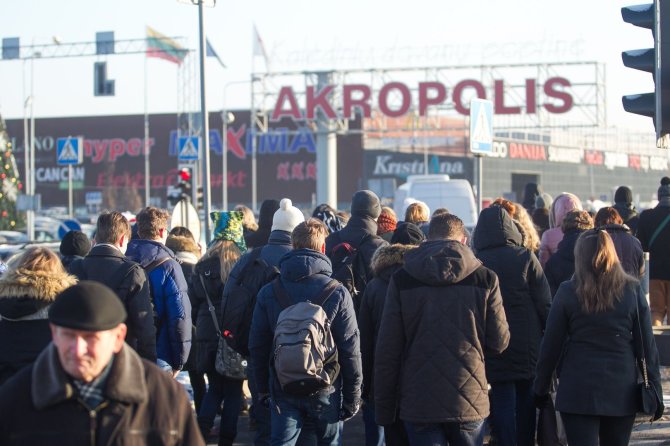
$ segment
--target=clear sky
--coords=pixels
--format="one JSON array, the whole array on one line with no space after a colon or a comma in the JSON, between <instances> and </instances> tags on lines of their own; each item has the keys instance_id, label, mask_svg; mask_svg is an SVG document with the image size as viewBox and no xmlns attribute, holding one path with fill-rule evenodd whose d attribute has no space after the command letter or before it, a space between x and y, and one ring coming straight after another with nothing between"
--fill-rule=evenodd
<instances>
[{"instance_id":1,"label":"clear sky","mask_svg":"<svg viewBox=\"0 0 670 446\"><path fill-rule=\"evenodd\" d=\"M653 40L649 31L626 24L621 20L620 7L641 1L567 0L561 2L541 0L415 0L410 2L395 0L339 0L335 2L307 0L218 0L215 8L205 8L207 35L228 68L224 70L211 57L207 61L209 110L220 110L223 105L223 88L228 82L249 79L252 63L252 30L255 23L271 60L271 68L298 71L308 68L338 68L345 54L353 54L358 67L377 68L384 62L383 54L395 54L391 62L396 66L443 66L464 64L527 63L566 61L594 61L607 63L607 112L609 125L653 131L651 119L628 114L622 111L620 95L653 91L651 75L623 67L620 55L622 50L653 46ZM144 39L146 24L167 36L185 36L188 48L197 48L198 7L170 0L26 0L4 2L0 11L0 37L20 37L22 44L47 43L56 35L64 43L94 41L97 31L114 31L117 39ZM35 116L40 117L143 113L144 107L144 59L142 55L100 57L108 63L108 77L116 81L116 97L93 97L93 63L97 57L40 60L34 61ZM24 98L29 94L29 63L0 60L0 113L6 118L22 118ZM177 70L175 65L159 59L149 59L149 113L172 112L177 110ZM247 85L237 85L227 90L228 108L249 106L249 93ZM422 48L446 46L452 50L443 60L409 59L408 54L422 54Z\"/></svg>"}]
</instances>

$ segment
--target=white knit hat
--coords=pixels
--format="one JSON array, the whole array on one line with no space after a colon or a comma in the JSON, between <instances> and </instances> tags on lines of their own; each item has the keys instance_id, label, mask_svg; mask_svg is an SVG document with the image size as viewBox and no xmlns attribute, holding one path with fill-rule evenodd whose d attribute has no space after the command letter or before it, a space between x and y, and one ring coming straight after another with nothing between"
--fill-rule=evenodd
<instances>
[{"instance_id":1,"label":"white knit hat","mask_svg":"<svg viewBox=\"0 0 670 446\"><path fill-rule=\"evenodd\" d=\"M297 208L292 205L292 200L285 198L280 201L280 208L274 213L271 231L277 230L281 230L289 232L292 232L297 225L305 221L303 213Z\"/></svg>"}]
</instances>

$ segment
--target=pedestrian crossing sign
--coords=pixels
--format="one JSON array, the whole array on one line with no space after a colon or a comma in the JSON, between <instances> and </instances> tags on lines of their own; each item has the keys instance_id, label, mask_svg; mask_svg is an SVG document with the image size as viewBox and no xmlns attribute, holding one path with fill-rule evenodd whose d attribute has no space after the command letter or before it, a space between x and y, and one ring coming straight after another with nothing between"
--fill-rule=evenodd
<instances>
[{"instance_id":1,"label":"pedestrian crossing sign","mask_svg":"<svg viewBox=\"0 0 670 446\"><path fill-rule=\"evenodd\" d=\"M179 137L179 142L178 161L191 161L199 159L199 138L196 136L190 136L186 137Z\"/></svg>"},{"instance_id":2,"label":"pedestrian crossing sign","mask_svg":"<svg viewBox=\"0 0 670 446\"><path fill-rule=\"evenodd\" d=\"M470 148L472 153L479 154L491 154L493 145L493 105L491 101L477 98L471 100L470 109Z\"/></svg>"},{"instance_id":3,"label":"pedestrian crossing sign","mask_svg":"<svg viewBox=\"0 0 670 446\"><path fill-rule=\"evenodd\" d=\"M57 165L78 165L83 163L84 146L83 137L69 137L65 138L57 138Z\"/></svg>"}]
</instances>

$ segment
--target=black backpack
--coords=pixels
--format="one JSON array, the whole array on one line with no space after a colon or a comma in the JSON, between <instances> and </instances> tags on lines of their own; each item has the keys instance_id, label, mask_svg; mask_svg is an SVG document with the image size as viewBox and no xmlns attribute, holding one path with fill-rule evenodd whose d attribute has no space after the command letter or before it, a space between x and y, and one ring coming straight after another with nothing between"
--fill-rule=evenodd
<instances>
[{"instance_id":1,"label":"black backpack","mask_svg":"<svg viewBox=\"0 0 670 446\"><path fill-rule=\"evenodd\" d=\"M348 290L354 302L355 308L358 309L359 304L368 281L368 269L360 249L372 236L367 233L364 235L357 245L342 241L339 233L334 233L341 241L333 247L330 255L333 271L332 278L341 282L344 287Z\"/></svg>"},{"instance_id":2,"label":"black backpack","mask_svg":"<svg viewBox=\"0 0 670 446\"><path fill-rule=\"evenodd\" d=\"M279 275L279 270L275 265L270 265L260 257L262 248L257 248L250 253L251 258L245 266L236 280L230 287L225 287L221 305L222 313L221 331L230 347L245 357L249 356L248 342L251 323L257 295L259 291L265 284L269 283Z\"/></svg>"}]
</instances>

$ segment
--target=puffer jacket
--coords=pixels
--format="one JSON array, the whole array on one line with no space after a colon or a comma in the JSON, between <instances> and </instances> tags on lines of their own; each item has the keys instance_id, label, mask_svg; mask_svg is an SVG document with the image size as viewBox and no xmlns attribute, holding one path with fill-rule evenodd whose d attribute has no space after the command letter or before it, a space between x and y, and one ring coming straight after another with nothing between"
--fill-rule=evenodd
<instances>
[{"instance_id":1,"label":"puffer jacket","mask_svg":"<svg viewBox=\"0 0 670 446\"><path fill-rule=\"evenodd\" d=\"M495 272L499 279L503 305L510 332L510 340L508 348L501 355L491 354L486 355L486 376L491 383L524 380L529 380L534 377L541 339L551 303L550 289L539 262L534 254L522 245L524 239L509 215L501 206L491 206L481 212L475 231L475 253L484 265Z\"/></svg>"},{"instance_id":2,"label":"puffer jacket","mask_svg":"<svg viewBox=\"0 0 670 446\"><path fill-rule=\"evenodd\" d=\"M556 252L559 243L563 237L563 233L561 227L564 218L567 213L573 210L582 210L582 205L580 199L576 196L570 193L562 193L554 200L549 214L550 228L543 233L540 244L539 258L540 262L543 267L552 255Z\"/></svg>"},{"instance_id":3,"label":"puffer jacket","mask_svg":"<svg viewBox=\"0 0 670 446\"><path fill-rule=\"evenodd\" d=\"M115 356L108 375L105 393L106 401L94 410L85 406L60 363L55 345L51 344L39 356L33 366L24 369L0 389L0 444L5 446L60 445L94 445L117 446L127 445L168 446L205 446L186 394L181 384L149 362L141 358L125 344Z\"/></svg>"},{"instance_id":4,"label":"puffer jacket","mask_svg":"<svg viewBox=\"0 0 670 446\"><path fill-rule=\"evenodd\" d=\"M386 425L394 422L398 405L401 420L413 423L469 422L482 420L489 415L488 385L484 367L484 356L487 351L500 353L507 347L510 335L503 308L498 279L494 272L483 266L468 247L459 242L451 240L434 240L425 242L405 255L405 265L392 276L388 289L375 353L374 388L376 424Z\"/></svg>"},{"instance_id":5,"label":"puffer jacket","mask_svg":"<svg viewBox=\"0 0 670 446\"><path fill-rule=\"evenodd\" d=\"M366 402L373 403L373 381L374 351L377 339L388 286L391 277L404 263L404 255L410 250L416 247L408 245L394 244L387 246L382 246L375 253L372 260L372 272L374 277L368 284L364 293L358 315L358 322L360 331L363 372L363 398Z\"/></svg>"},{"instance_id":6,"label":"puffer jacket","mask_svg":"<svg viewBox=\"0 0 670 446\"><path fill-rule=\"evenodd\" d=\"M191 306L188 296L188 287L181 268L172 251L161 243L152 240L134 239L129 242L126 256L138 263L145 269L154 262L164 260L161 264L148 273L153 303L157 317L157 341L156 348L158 358L164 360L175 370L182 369L187 360L190 351L192 334Z\"/></svg>"},{"instance_id":7,"label":"puffer jacket","mask_svg":"<svg viewBox=\"0 0 670 446\"><path fill-rule=\"evenodd\" d=\"M269 265L274 266L278 266L281 258L287 253L292 250L291 237L291 233L283 230L276 230L271 232L267 244L254 250L260 249L261 251L259 258L264 260ZM249 251L240 258L231 271L230 275L230 279L227 283L229 287L238 282L242 272L250 262L256 255ZM224 290L225 293L230 290Z\"/></svg>"},{"instance_id":8,"label":"puffer jacket","mask_svg":"<svg viewBox=\"0 0 670 446\"><path fill-rule=\"evenodd\" d=\"M8 271L0 280L0 385L26 365L32 364L39 354L51 342L51 336L48 320L48 308L60 292L77 283L76 277L68 274L55 274L22 269Z\"/></svg>"},{"instance_id":9,"label":"puffer jacket","mask_svg":"<svg viewBox=\"0 0 670 446\"><path fill-rule=\"evenodd\" d=\"M614 244L618 257L625 272L639 279L644 275L644 255L640 241L636 237L631 234L630 228L626 225L611 224L602 226L598 228L606 231L610 236Z\"/></svg>"},{"instance_id":10,"label":"puffer jacket","mask_svg":"<svg viewBox=\"0 0 670 446\"><path fill-rule=\"evenodd\" d=\"M337 348L340 373L331 392L341 392L343 403L350 405L357 404L360 400L362 380L359 335L356 317L350 295L343 286L338 286L322 307L331 323L331 332ZM281 398L283 394L276 376L270 374L270 364L273 345L273 337L277 321L282 308L274 293L273 284L268 284L262 288L258 294L250 332L249 346L251 357L252 376L255 381L258 393L272 393L275 398ZM280 260L280 279L287 293L297 302L301 299L305 300L318 295L331 280L332 268L329 259L324 255L316 251L307 249L298 249L290 252Z\"/></svg>"}]
</instances>

